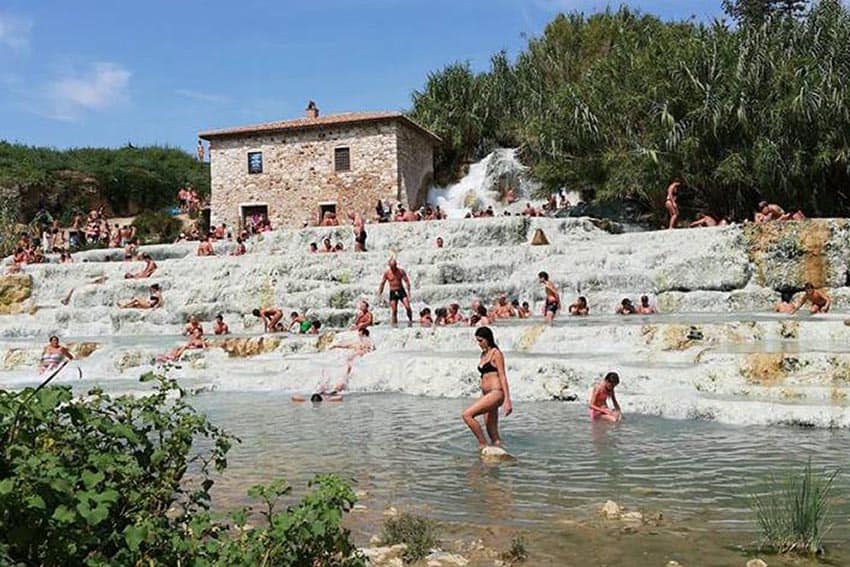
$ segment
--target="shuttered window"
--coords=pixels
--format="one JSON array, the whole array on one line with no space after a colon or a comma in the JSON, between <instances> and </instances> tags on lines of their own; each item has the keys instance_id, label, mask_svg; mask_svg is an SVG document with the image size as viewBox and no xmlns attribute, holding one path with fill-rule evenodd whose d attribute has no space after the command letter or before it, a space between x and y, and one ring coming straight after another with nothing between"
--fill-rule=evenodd
<instances>
[{"instance_id":1,"label":"shuttered window","mask_svg":"<svg viewBox=\"0 0 850 567\"><path fill-rule=\"evenodd\" d=\"M350 148L346 147L342 147L334 149L334 161L335 171L339 172L342 171L350 171L351 167L350 160Z\"/></svg>"}]
</instances>

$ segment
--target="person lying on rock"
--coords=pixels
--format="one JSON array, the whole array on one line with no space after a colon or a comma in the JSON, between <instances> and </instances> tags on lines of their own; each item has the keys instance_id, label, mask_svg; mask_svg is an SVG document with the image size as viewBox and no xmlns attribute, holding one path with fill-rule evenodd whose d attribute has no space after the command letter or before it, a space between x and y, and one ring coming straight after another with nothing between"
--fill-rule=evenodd
<instances>
[{"instance_id":1,"label":"person lying on rock","mask_svg":"<svg viewBox=\"0 0 850 567\"><path fill-rule=\"evenodd\" d=\"M791 314L796 313L801 307L807 303L811 303L810 313L814 314L821 313L827 313L831 306L832 301L830 297L823 292L814 288L813 284L807 282L804 286L804 295L800 301L791 312Z\"/></svg>"},{"instance_id":2,"label":"person lying on rock","mask_svg":"<svg viewBox=\"0 0 850 567\"><path fill-rule=\"evenodd\" d=\"M701 227L713 227L727 224L726 219L719 218L707 213L701 213L700 217L696 220L690 223L689 226L690 228Z\"/></svg>"},{"instance_id":3,"label":"person lying on rock","mask_svg":"<svg viewBox=\"0 0 850 567\"><path fill-rule=\"evenodd\" d=\"M280 323L284 313L279 309L274 307L268 308L258 308L253 310L252 312L254 316L259 318L263 321L265 332L282 332L284 329L281 323Z\"/></svg>"},{"instance_id":4,"label":"person lying on rock","mask_svg":"<svg viewBox=\"0 0 850 567\"><path fill-rule=\"evenodd\" d=\"M135 273L129 272L125 273L124 278L127 279L144 279L150 277L154 273L157 268L157 265L149 254L145 253L141 257L145 264L145 265L141 271Z\"/></svg>"},{"instance_id":5,"label":"person lying on rock","mask_svg":"<svg viewBox=\"0 0 850 567\"><path fill-rule=\"evenodd\" d=\"M590 411L590 416L592 420L603 420L613 422L619 422L622 418L622 413L614 391L619 382L619 375L615 372L609 372L600 383L595 386L591 394L589 403ZM614 407L609 407L608 403L609 399Z\"/></svg>"},{"instance_id":6,"label":"person lying on rock","mask_svg":"<svg viewBox=\"0 0 850 567\"><path fill-rule=\"evenodd\" d=\"M163 355L161 355L156 358L156 362L162 364L166 362L173 362L179 360L183 353L187 350L202 350L207 348L206 342L203 338L203 333L199 326L193 330L193 331L187 343L176 348Z\"/></svg>"},{"instance_id":7,"label":"person lying on rock","mask_svg":"<svg viewBox=\"0 0 850 567\"><path fill-rule=\"evenodd\" d=\"M222 313L215 316L214 328L213 326L215 336L216 335L226 335L230 333L228 325L224 322Z\"/></svg>"},{"instance_id":8,"label":"person lying on rock","mask_svg":"<svg viewBox=\"0 0 850 567\"><path fill-rule=\"evenodd\" d=\"M152 284L150 287L150 295L148 299L142 298L133 298L125 302L118 302L118 308L155 309L162 305L162 296L159 284Z\"/></svg>"}]
</instances>

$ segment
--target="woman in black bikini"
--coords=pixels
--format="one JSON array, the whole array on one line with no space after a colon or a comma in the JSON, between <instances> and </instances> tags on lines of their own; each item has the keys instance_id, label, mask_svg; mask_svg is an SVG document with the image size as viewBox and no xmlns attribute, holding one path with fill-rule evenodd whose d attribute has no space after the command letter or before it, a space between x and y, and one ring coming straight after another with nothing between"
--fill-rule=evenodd
<instances>
[{"instance_id":1,"label":"woman in black bikini","mask_svg":"<svg viewBox=\"0 0 850 567\"><path fill-rule=\"evenodd\" d=\"M148 300L141 298L133 298L124 302L119 302L118 307L123 308L152 309L160 307L162 303L162 299L161 290L159 284L152 284L150 287L150 296Z\"/></svg>"},{"instance_id":2,"label":"woman in black bikini","mask_svg":"<svg viewBox=\"0 0 850 567\"><path fill-rule=\"evenodd\" d=\"M479 327L475 333L475 337L482 351L478 368L481 377L482 397L465 410L462 415L463 420L472 431L479 443L481 449L486 447L487 443L481 427L476 417L485 414L486 429L493 446L501 446L501 439L498 432L498 410L501 405L504 409L504 415L509 416L513 410L505 370L504 356L495 343L493 333L489 327Z\"/></svg>"}]
</instances>

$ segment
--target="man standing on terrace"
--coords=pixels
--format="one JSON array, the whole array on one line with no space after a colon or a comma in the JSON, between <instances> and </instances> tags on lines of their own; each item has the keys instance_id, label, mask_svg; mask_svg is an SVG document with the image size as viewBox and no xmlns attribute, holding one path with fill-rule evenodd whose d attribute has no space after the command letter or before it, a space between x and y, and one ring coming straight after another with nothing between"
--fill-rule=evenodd
<instances>
[{"instance_id":1,"label":"man standing on terrace","mask_svg":"<svg viewBox=\"0 0 850 567\"><path fill-rule=\"evenodd\" d=\"M389 297L391 313L391 325L397 325L397 314L398 302L401 301L405 308L409 321L409 325L412 325L412 311L409 299L409 292L412 286L407 274L403 269L399 268L395 259L391 258L388 263L388 268L384 273L380 284L378 292L379 297L382 297L385 284L389 284ZM408 291L405 291L405 282Z\"/></svg>"}]
</instances>

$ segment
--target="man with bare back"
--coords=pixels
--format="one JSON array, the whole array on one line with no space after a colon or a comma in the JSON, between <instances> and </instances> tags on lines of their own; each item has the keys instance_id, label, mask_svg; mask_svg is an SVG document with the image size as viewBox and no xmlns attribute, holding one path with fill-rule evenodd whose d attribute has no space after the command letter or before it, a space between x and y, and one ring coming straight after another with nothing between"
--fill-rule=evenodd
<instances>
[{"instance_id":1,"label":"man with bare back","mask_svg":"<svg viewBox=\"0 0 850 567\"><path fill-rule=\"evenodd\" d=\"M355 246L354 248L355 252L366 252L366 240L367 236L365 228L364 220L361 214L356 212L352 212L348 214L352 222L355 241Z\"/></svg>"},{"instance_id":2,"label":"man with bare back","mask_svg":"<svg viewBox=\"0 0 850 567\"><path fill-rule=\"evenodd\" d=\"M409 320L409 324L412 325L412 311L408 295L411 288L411 284L407 273L402 269L398 267L396 260L393 258L388 261L388 268L384 273L379 288L378 293L379 297L382 296L385 284L389 284L389 297L391 313L391 325L397 325L397 316L398 302L401 301L406 311ZM405 291L405 282L408 291Z\"/></svg>"}]
</instances>

